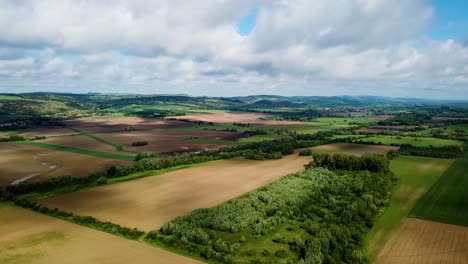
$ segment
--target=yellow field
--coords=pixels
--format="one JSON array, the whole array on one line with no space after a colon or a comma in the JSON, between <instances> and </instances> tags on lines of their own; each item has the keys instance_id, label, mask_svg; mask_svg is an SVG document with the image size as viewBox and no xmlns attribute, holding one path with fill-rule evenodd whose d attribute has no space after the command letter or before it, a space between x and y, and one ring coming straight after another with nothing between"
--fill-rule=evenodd
<instances>
[{"instance_id":1,"label":"yellow field","mask_svg":"<svg viewBox=\"0 0 468 264\"><path fill-rule=\"evenodd\" d=\"M47 198L40 201L50 208L59 208L67 212L71 212L81 215L90 215L102 220L106 220L129 227L135 227L147 231L158 228L165 222L182 215L188 214L195 209L211 207L274 181L285 175L302 170L304 165L310 161L310 157L302 157L295 154L279 160L258 161L248 160L227 160L167 173L156 176L75 192Z\"/></svg>"},{"instance_id":2,"label":"yellow field","mask_svg":"<svg viewBox=\"0 0 468 264\"><path fill-rule=\"evenodd\" d=\"M410 263L419 264L442 263L448 263L459 264L468 263L468 228L464 227L439 223L416 219L408 218L404 222L399 232L392 237L378 257L376 263L381 264L403 264Z\"/></svg>"},{"instance_id":3,"label":"yellow field","mask_svg":"<svg viewBox=\"0 0 468 264\"><path fill-rule=\"evenodd\" d=\"M129 240L46 216L24 209L0 204L0 264L81 264L85 263L94 264L122 264L137 263L194 264L200 262L134 241Z\"/></svg>"}]
</instances>

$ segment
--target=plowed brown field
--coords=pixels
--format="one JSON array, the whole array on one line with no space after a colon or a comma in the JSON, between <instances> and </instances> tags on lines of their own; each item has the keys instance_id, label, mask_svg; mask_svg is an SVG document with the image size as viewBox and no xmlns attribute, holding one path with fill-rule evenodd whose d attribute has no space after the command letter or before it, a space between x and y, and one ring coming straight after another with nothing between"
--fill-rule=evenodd
<instances>
[{"instance_id":1,"label":"plowed brown field","mask_svg":"<svg viewBox=\"0 0 468 264\"><path fill-rule=\"evenodd\" d=\"M130 162L102 158L91 156L65 152L12 143L0 143L0 186L4 186L10 184L15 181L22 178L29 178L29 180L41 180L52 177L65 175L84 176L90 172L102 169L106 169L113 165L129 165Z\"/></svg>"},{"instance_id":2,"label":"plowed brown field","mask_svg":"<svg viewBox=\"0 0 468 264\"><path fill-rule=\"evenodd\" d=\"M40 201L51 208L59 208L67 212L71 212L81 215L90 215L102 220L106 220L130 227L135 227L147 231L158 228L165 222L179 216L188 214L195 209L211 207L274 181L285 175L302 170L304 165L310 161L310 157L305 157L294 154L279 160L258 161L248 160L230 160L222 161L131 181L69 193L44 199Z\"/></svg>"},{"instance_id":3,"label":"plowed brown field","mask_svg":"<svg viewBox=\"0 0 468 264\"><path fill-rule=\"evenodd\" d=\"M243 137L244 135L240 133L222 131L206 130L199 131L183 130L168 130L154 129L156 130L135 131L129 132L107 133L101 133L97 135L106 140L117 144L122 145L131 150L145 151L149 151L157 153L192 152L207 150L217 149L225 145L221 142L219 144L211 143L199 143L187 141L189 139L197 138L227 140L234 140ZM149 145L137 147L133 147L131 144L136 141L147 141Z\"/></svg>"},{"instance_id":4,"label":"plowed brown field","mask_svg":"<svg viewBox=\"0 0 468 264\"><path fill-rule=\"evenodd\" d=\"M378 257L376 263L381 264L404 264L408 263L417 264L445 263L456 264L463 264L468 263L468 227L457 226L411 218L405 220L398 233L394 234Z\"/></svg>"},{"instance_id":5,"label":"plowed brown field","mask_svg":"<svg viewBox=\"0 0 468 264\"><path fill-rule=\"evenodd\" d=\"M64 121L65 124L72 127L93 133L98 132L111 132L116 131L139 130L151 129L164 128L173 128L178 127L191 126L192 124L185 122L174 120L157 119L134 117L99 118L90 117L84 118L69 120Z\"/></svg>"}]
</instances>

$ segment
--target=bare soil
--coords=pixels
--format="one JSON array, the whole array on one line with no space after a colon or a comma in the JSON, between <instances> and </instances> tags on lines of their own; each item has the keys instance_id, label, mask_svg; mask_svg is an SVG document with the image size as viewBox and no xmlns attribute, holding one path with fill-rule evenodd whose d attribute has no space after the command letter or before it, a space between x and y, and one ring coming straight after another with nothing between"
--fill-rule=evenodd
<instances>
[{"instance_id":1,"label":"bare soil","mask_svg":"<svg viewBox=\"0 0 468 264\"><path fill-rule=\"evenodd\" d=\"M102 158L72 153L69 153L13 143L0 143L0 186L5 186L10 184L19 179L31 176L30 181L47 179L48 178L69 174L75 176L84 176L90 172L102 169L106 169L113 165L118 165L122 166L131 164L129 162Z\"/></svg>"},{"instance_id":2,"label":"bare soil","mask_svg":"<svg viewBox=\"0 0 468 264\"><path fill-rule=\"evenodd\" d=\"M88 118L83 118L63 121L65 124L72 127L89 132L95 133L96 132L111 132L118 131L141 130L163 128L172 128L179 127L192 126L193 124L186 122L174 120L158 119L149 118L131 117L100 118L92 117L86 117Z\"/></svg>"},{"instance_id":3,"label":"bare soil","mask_svg":"<svg viewBox=\"0 0 468 264\"><path fill-rule=\"evenodd\" d=\"M110 133L100 133L98 136L111 142L124 146L130 150L145 151L150 151L156 153L171 153L194 152L205 150L211 150L226 146L221 140L235 140L245 136L244 134L231 132L210 130L195 131L187 130L167 130L157 129L155 130ZM198 139L196 138L210 139L214 142L206 143L190 142L189 139ZM131 145L136 141L147 141L149 145L136 147ZM220 140L220 144L216 144L216 140Z\"/></svg>"},{"instance_id":4,"label":"bare soil","mask_svg":"<svg viewBox=\"0 0 468 264\"><path fill-rule=\"evenodd\" d=\"M468 227L458 226L422 220L418 219L409 218L406 219L398 232L394 234L378 257L376 263L381 264L401 264L412 263L416 264L443 263L448 263L459 264L468 263Z\"/></svg>"},{"instance_id":5,"label":"bare soil","mask_svg":"<svg viewBox=\"0 0 468 264\"><path fill-rule=\"evenodd\" d=\"M323 145L311 148L313 151L320 152L335 153L335 152L347 154L352 155L362 156L363 154L368 153L385 154L391 150L396 150L400 147L392 146L370 145L361 144L345 143L334 143L332 144Z\"/></svg>"},{"instance_id":6,"label":"bare soil","mask_svg":"<svg viewBox=\"0 0 468 264\"><path fill-rule=\"evenodd\" d=\"M156 176L89 189L42 199L41 202L51 208L56 207L68 212L72 212L81 215L90 215L102 220L106 220L126 226L138 228L147 231L159 228L164 223L176 217L191 213L194 209L211 207L272 182L288 174L303 170L303 165L310 161L310 157L303 157L293 154L282 159L265 161L241 160L226 160L167 173Z\"/></svg>"},{"instance_id":7,"label":"bare soil","mask_svg":"<svg viewBox=\"0 0 468 264\"><path fill-rule=\"evenodd\" d=\"M194 264L201 262L141 243L70 223L20 208L0 204L0 264L79 264L86 263L101 264L110 263L117 264L140 263Z\"/></svg>"}]
</instances>

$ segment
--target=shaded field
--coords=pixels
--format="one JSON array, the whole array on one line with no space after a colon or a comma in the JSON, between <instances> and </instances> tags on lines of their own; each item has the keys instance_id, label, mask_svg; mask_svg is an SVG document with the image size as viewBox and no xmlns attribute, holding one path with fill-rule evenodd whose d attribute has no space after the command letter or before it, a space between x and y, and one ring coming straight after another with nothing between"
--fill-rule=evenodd
<instances>
[{"instance_id":1,"label":"shaded field","mask_svg":"<svg viewBox=\"0 0 468 264\"><path fill-rule=\"evenodd\" d=\"M274 181L288 174L303 170L303 165L310 161L310 157L302 157L294 154L279 160L260 161L246 160L228 160L171 172L152 177L114 184L46 198L40 201L51 208L57 208L82 215L90 215L102 220L106 220L126 226L131 226L147 231L159 228L162 224L178 216L185 215L196 209L211 207Z\"/></svg>"},{"instance_id":2,"label":"shaded field","mask_svg":"<svg viewBox=\"0 0 468 264\"><path fill-rule=\"evenodd\" d=\"M367 248L367 252L370 259L373 260L383 248L392 235L397 231L410 211L419 199L453 162L451 159L441 159L424 157L406 156L399 156L391 161L390 166L390 170L399 178L399 182L393 192L390 205L379 218L374 225L373 229L367 234L365 240Z\"/></svg>"},{"instance_id":3,"label":"shaded field","mask_svg":"<svg viewBox=\"0 0 468 264\"><path fill-rule=\"evenodd\" d=\"M157 153L170 153L193 152L216 149L227 145L226 141L234 142L234 140L244 137L244 134L240 133L222 131L208 130L198 130L157 129L153 130L137 131L112 133L101 133L97 135L105 140L124 146L127 150L144 151L149 151ZM137 147L131 146L134 141L147 141L149 145Z\"/></svg>"},{"instance_id":4,"label":"shaded field","mask_svg":"<svg viewBox=\"0 0 468 264\"><path fill-rule=\"evenodd\" d=\"M72 153L67 153L60 151L13 143L0 143L0 185L2 186L10 184L15 181L24 178L30 177L30 180L42 180L53 177L65 175L66 174L80 176L84 176L90 172L107 168L113 165L118 165L122 166L131 164L125 161L101 158L91 156Z\"/></svg>"},{"instance_id":5,"label":"shaded field","mask_svg":"<svg viewBox=\"0 0 468 264\"><path fill-rule=\"evenodd\" d=\"M182 116L169 117L172 119L186 120L193 121L209 122L218 123L248 123L254 125L277 125L282 124L287 125L302 124L302 122L294 121L287 121L265 120L260 120L263 118L268 118L272 115L261 113L249 113L241 112L237 113L233 112L220 113L198 114L194 114Z\"/></svg>"},{"instance_id":6,"label":"shaded field","mask_svg":"<svg viewBox=\"0 0 468 264\"><path fill-rule=\"evenodd\" d=\"M366 153L372 152L370 153L385 154L391 150L396 150L400 147L389 146L367 145L363 144L343 143L335 143L331 144L323 145L311 148L314 151L318 152L337 153L335 152L341 153L360 156Z\"/></svg>"},{"instance_id":7,"label":"shaded field","mask_svg":"<svg viewBox=\"0 0 468 264\"><path fill-rule=\"evenodd\" d=\"M452 224L468 226L468 194L467 190L468 182L468 143L465 143L465 151L463 156L455 160L454 162L450 167L419 201L411 212L409 216L423 219Z\"/></svg>"},{"instance_id":8,"label":"shaded field","mask_svg":"<svg viewBox=\"0 0 468 264\"><path fill-rule=\"evenodd\" d=\"M468 228L464 227L427 221L423 220L409 218L404 221L399 232L392 236L391 240L387 244L377 259L376 263L381 264L401 264L412 263L416 264L447 263L459 264L468 263Z\"/></svg>"},{"instance_id":9,"label":"shaded field","mask_svg":"<svg viewBox=\"0 0 468 264\"><path fill-rule=\"evenodd\" d=\"M150 118L130 117L97 118L95 117L88 117L84 118L69 120L65 120L64 123L69 126L85 131L94 133L99 132L112 132L119 131L138 130L142 130L164 128L174 128L178 127L191 126L192 124L185 122L175 120L155 119Z\"/></svg>"},{"instance_id":10,"label":"shaded field","mask_svg":"<svg viewBox=\"0 0 468 264\"><path fill-rule=\"evenodd\" d=\"M171 264L182 263L192 264L200 262L140 243L70 223L40 214L21 208L0 204L0 263L7 264L32 264L79 263L167 263Z\"/></svg>"}]
</instances>

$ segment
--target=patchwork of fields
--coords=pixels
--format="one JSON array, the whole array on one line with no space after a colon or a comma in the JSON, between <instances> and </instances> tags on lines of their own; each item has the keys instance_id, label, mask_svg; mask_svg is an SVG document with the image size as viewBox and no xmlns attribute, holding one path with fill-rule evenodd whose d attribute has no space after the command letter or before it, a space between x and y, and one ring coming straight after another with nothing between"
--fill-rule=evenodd
<instances>
[{"instance_id":1,"label":"patchwork of fields","mask_svg":"<svg viewBox=\"0 0 468 264\"><path fill-rule=\"evenodd\" d=\"M379 218L375 223L373 228L366 237L366 242L368 254L371 260L374 259L383 248L392 235L396 233L413 207L420 198L439 178L452 164L454 160L448 159L442 159L425 157L405 156L399 156L391 161L390 166L391 171L399 178L399 182L393 192L390 205Z\"/></svg>"},{"instance_id":2,"label":"patchwork of fields","mask_svg":"<svg viewBox=\"0 0 468 264\"><path fill-rule=\"evenodd\" d=\"M93 263L113 263L117 264L140 263L194 264L201 262L140 243L60 220L24 209L7 205L0 203L0 263L5 264L57 264L68 263L72 264Z\"/></svg>"}]
</instances>

